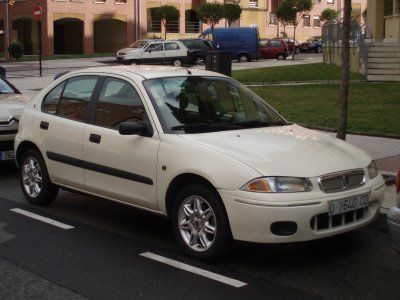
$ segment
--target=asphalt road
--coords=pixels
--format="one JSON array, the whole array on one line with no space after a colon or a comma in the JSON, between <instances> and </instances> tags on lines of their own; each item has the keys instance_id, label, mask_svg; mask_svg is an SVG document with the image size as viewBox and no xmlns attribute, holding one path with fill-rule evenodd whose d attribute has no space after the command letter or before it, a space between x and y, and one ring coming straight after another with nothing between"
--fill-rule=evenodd
<instances>
[{"instance_id":1,"label":"asphalt road","mask_svg":"<svg viewBox=\"0 0 400 300\"><path fill-rule=\"evenodd\" d=\"M122 298L167 299L218 299L224 298L243 299L289 298L364 299L399 299L400 254L391 248L384 216L366 228L332 238L312 242L283 245L237 245L232 255L214 264L199 263L182 255L175 243L167 220L129 207L103 200L62 191L53 206L42 208L27 204L19 188L17 170L11 165L1 164L0 172L0 298L24 298L79 299L83 298L116 299ZM144 252L149 253L218 274L248 284L239 288L141 256ZM74 227L67 230L17 213L10 209L21 209Z\"/></svg>"}]
</instances>

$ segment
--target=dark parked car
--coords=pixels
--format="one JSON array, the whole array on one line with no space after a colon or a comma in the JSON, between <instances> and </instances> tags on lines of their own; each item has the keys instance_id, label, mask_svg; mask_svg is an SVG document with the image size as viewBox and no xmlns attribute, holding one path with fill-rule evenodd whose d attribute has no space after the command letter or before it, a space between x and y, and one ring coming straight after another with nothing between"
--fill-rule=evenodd
<instances>
[{"instance_id":1,"label":"dark parked car","mask_svg":"<svg viewBox=\"0 0 400 300\"><path fill-rule=\"evenodd\" d=\"M301 50L301 44L296 40L292 38L284 38L283 40L287 43L289 51L289 53L293 53L293 50L295 46L295 54L299 54Z\"/></svg>"},{"instance_id":2,"label":"dark parked car","mask_svg":"<svg viewBox=\"0 0 400 300\"><path fill-rule=\"evenodd\" d=\"M204 65L207 54L206 53L211 50L211 45L209 41L208 40L197 38L199 39L180 39L180 40L189 50L189 55L191 58L193 64L202 65Z\"/></svg>"},{"instance_id":3,"label":"dark parked car","mask_svg":"<svg viewBox=\"0 0 400 300\"><path fill-rule=\"evenodd\" d=\"M306 52L313 52L322 53L323 51L322 45L322 41L321 37L317 36L309 39L305 42L301 44L301 51Z\"/></svg>"},{"instance_id":4,"label":"dark parked car","mask_svg":"<svg viewBox=\"0 0 400 300\"><path fill-rule=\"evenodd\" d=\"M261 57L265 59L275 59L282 60L286 59L289 54L288 46L284 40L282 39L272 39L267 41L263 46L261 43L260 51Z\"/></svg>"}]
</instances>

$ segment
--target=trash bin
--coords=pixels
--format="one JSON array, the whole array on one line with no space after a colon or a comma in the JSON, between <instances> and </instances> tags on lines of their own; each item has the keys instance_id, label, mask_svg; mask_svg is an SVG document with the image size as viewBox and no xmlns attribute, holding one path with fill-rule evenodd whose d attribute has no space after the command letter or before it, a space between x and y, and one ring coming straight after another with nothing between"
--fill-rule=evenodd
<instances>
[{"instance_id":1,"label":"trash bin","mask_svg":"<svg viewBox=\"0 0 400 300\"><path fill-rule=\"evenodd\" d=\"M228 76L231 76L232 72L232 57L230 52L216 51L207 52L206 66L206 70L217 72Z\"/></svg>"},{"instance_id":2,"label":"trash bin","mask_svg":"<svg viewBox=\"0 0 400 300\"><path fill-rule=\"evenodd\" d=\"M0 66L0 76L1 76L5 78L6 76L6 69Z\"/></svg>"}]
</instances>

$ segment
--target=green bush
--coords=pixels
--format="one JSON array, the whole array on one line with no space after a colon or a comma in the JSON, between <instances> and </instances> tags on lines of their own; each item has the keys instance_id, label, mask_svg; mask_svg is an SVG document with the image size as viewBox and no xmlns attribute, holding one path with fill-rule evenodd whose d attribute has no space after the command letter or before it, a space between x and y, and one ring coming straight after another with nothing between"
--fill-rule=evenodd
<instances>
[{"instance_id":1,"label":"green bush","mask_svg":"<svg viewBox=\"0 0 400 300\"><path fill-rule=\"evenodd\" d=\"M14 41L13 43L12 41L8 47L8 51L11 56L16 59L20 59L23 55L23 51L24 52L22 44L20 42Z\"/></svg>"}]
</instances>

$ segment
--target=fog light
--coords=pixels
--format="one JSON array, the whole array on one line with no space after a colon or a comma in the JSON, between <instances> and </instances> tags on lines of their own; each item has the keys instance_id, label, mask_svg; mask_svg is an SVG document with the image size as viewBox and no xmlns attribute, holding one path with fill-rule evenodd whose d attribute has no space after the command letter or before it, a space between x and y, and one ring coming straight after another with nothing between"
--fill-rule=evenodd
<instances>
[{"instance_id":1,"label":"fog light","mask_svg":"<svg viewBox=\"0 0 400 300\"><path fill-rule=\"evenodd\" d=\"M290 221L282 221L278 222L275 222L271 224L270 228L271 232L275 235L282 236L289 236L295 234L297 231L297 223Z\"/></svg>"}]
</instances>

